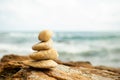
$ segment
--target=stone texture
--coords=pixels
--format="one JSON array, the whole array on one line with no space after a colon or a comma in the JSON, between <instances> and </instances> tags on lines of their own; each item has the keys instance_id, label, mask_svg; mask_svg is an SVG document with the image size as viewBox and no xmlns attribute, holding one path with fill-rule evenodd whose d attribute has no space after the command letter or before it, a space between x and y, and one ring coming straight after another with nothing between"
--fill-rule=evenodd
<instances>
[{"instance_id":1,"label":"stone texture","mask_svg":"<svg viewBox=\"0 0 120 80\"><path fill-rule=\"evenodd\" d=\"M50 59L54 60L58 59L58 54L56 50L54 49L50 49L48 50L44 50L37 52L35 52L29 55L30 58L34 60L45 60Z\"/></svg>"},{"instance_id":2,"label":"stone texture","mask_svg":"<svg viewBox=\"0 0 120 80\"><path fill-rule=\"evenodd\" d=\"M57 63L55 61L51 60L47 60L35 61L31 60L30 60L23 61L24 64L35 68L47 68L45 69L53 68L57 66Z\"/></svg>"},{"instance_id":3,"label":"stone texture","mask_svg":"<svg viewBox=\"0 0 120 80\"><path fill-rule=\"evenodd\" d=\"M48 30L44 30L40 32L38 38L40 41L45 41L46 42L47 41L52 37L53 33L52 31Z\"/></svg>"},{"instance_id":4,"label":"stone texture","mask_svg":"<svg viewBox=\"0 0 120 80\"><path fill-rule=\"evenodd\" d=\"M23 61L24 64L31 67L35 68L39 68L42 69L40 68L49 69L57 66L57 63L54 61L52 60L57 60L58 58L58 54L56 50L54 49L53 49L52 45L53 47L53 42L51 38L53 34L53 32L49 30L44 30L40 32L38 38L41 42L37 44L33 45L32 49L38 51L36 52L35 52L29 55L29 56L32 60Z\"/></svg>"},{"instance_id":5,"label":"stone texture","mask_svg":"<svg viewBox=\"0 0 120 80\"><path fill-rule=\"evenodd\" d=\"M103 67L101 69L99 65L99 67L95 67L93 66L88 62L67 62L57 61L58 63L57 67L49 69L44 69L32 68L21 63L23 62L22 56L19 57L19 56L13 56L16 57L14 61L14 58L8 61L1 61L0 64L0 80L120 80L120 72L119 74L120 68L116 69L116 68ZM3 57L2 60L6 60L5 59L3 59L7 57ZM10 54L9 56L11 56ZM8 56L7 58L9 58ZM18 59L16 58L18 57ZM85 65L86 63L86 67ZM17 62L16 60L17 59Z\"/></svg>"},{"instance_id":6,"label":"stone texture","mask_svg":"<svg viewBox=\"0 0 120 80\"><path fill-rule=\"evenodd\" d=\"M32 46L32 49L38 51L43 50L47 50L51 48L53 48L53 41L51 39L46 42L41 42L36 44Z\"/></svg>"},{"instance_id":7,"label":"stone texture","mask_svg":"<svg viewBox=\"0 0 120 80\"><path fill-rule=\"evenodd\" d=\"M15 55L12 54L10 55L4 55L2 59L0 61L3 62L16 61L22 60L21 61L25 60L29 60L30 58L27 56L20 56L13 54Z\"/></svg>"}]
</instances>

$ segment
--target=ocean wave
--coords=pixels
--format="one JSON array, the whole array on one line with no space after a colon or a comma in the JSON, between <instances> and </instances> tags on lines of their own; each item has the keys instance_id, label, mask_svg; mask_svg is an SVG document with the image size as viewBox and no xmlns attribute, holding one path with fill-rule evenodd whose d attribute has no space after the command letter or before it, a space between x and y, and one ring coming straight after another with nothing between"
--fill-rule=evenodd
<instances>
[{"instance_id":1,"label":"ocean wave","mask_svg":"<svg viewBox=\"0 0 120 80\"><path fill-rule=\"evenodd\" d=\"M115 66L113 65L120 66L116 64L120 64L120 57L119 59L120 53L120 33L102 33L80 32L56 32L56 34L53 38L54 42L54 46L57 51L59 52L60 58L61 60L70 61L70 60L75 61L81 61L79 60L85 61L89 61L96 65L97 64L110 65ZM12 53L22 55L27 55L31 53L31 52L35 52L30 48L36 43L39 42L37 38L38 34L39 33L33 32L7 32L3 33L0 33L0 57L4 56L3 55Z\"/></svg>"},{"instance_id":2,"label":"ocean wave","mask_svg":"<svg viewBox=\"0 0 120 80\"><path fill-rule=\"evenodd\" d=\"M9 44L0 44L0 52L1 54L4 53L2 54L7 53L21 53L26 54L24 53L32 52L31 47L24 45L25 46L21 45Z\"/></svg>"},{"instance_id":3,"label":"ocean wave","mask_svg":"<svg viewBox=\"0 0 120 80\"><path fill-rule=\"evenodd\" d=\"M55 38L56 40L60 41L64 41L68 40L66 41L71 40L104 40L115 39L119 39L120 41L120 33L100 33L90 32L86 33L82 32L78 32L74 33L70 32L66 33L65 31L65 33L61 33L60 35L60 33L56 33Z\"/></svg>"}]
</instances>

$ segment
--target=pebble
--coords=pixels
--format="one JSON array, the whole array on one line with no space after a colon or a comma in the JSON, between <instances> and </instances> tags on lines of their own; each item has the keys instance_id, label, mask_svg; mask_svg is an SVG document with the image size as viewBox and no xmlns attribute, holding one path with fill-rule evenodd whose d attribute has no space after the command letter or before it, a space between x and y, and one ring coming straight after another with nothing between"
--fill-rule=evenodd
<instances>
[{"instance_id":1,"label":"pebble","mask_svg":"<svg viewBox=\"0 0 120 80\"><path fill-rule=\"evenodd\" d=\"M39 40L43 41L47 41L52 37L53 33L52 31L48 30L44 30L40 32L38 38Z\"/></svg>"},{"instance_id":2,"label":"pebble","mask_svg":"<svg viewBox=\"0 0 120 80\"><path fill-rule=\"evenodd\" d=\"M53 40L49 39L51 40L49 40L46 42L41 42L34 45L32 47L33 50L37 50L38 51L43 50L47 50L53 47Z\"/></svg>"},{"instance_id":3,"label":"pebble","mask_svg":"<svg viewBox=\"0 0 120 80\"><path fill-rule=\"evenodd\" d=\"M38 61L34 61L26 60L28 61L23 61L24 64L35 68L42 68L47 69L56 67L58 65L55 61L51 60L44 60Z\"/></svg>"},{"instance_id":4,"label":"pebble","mask_svg":"<svg viewBox=\"0 0 120 80\"><path fill-rule=\"evenodd\" d=\"M30 58L34 60L45 60L49 59L56 60L58 59L58 54L56 50L54 49L50 49L48 50L44 50L37 52L35 52L29 55Z\"/></svg>"},{"instance_id":5,"label":"pebble","mask_svg":"<svg viewBox=\"0 0 120 80\"><path fill-rule=\"evenodd\" d=\"M47 69L55 67L58 65L54 60L58 60L58 56L59 56L57 52L53 47L53 40L51 38L53 34L53 32L49 30L44 30L40 32L38 38L41 42L38 43L32 46L32 49L38 52L35 52L29 55L29 56L32 60L23 61L23 63L29 66L36 68L43 68Z\"/></svg>"}]
</instances>

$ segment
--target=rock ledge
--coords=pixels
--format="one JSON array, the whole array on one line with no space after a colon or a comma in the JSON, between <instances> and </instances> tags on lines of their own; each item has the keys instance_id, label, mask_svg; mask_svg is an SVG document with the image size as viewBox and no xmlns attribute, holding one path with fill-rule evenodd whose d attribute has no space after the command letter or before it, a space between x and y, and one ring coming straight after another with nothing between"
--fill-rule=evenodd
<instances>
[{"instance_id":1,"label":"rock ledge","mask_svg":"<svg viewBox=\"0 0 120 80\"><path fill-rule=\"evenodd\" d=\"M58 66L54 68L48 69L42 69L34 68L24 65L23 62L25 60L30 60L30 58L25 56L11 55L7 55L3 57L0 62L0 80L120 80L120 68L117 69L115 68L100 66L93 66L88 62L64 62L57 60L56 61L58 64Z\"/></svg>"}]
</instances>

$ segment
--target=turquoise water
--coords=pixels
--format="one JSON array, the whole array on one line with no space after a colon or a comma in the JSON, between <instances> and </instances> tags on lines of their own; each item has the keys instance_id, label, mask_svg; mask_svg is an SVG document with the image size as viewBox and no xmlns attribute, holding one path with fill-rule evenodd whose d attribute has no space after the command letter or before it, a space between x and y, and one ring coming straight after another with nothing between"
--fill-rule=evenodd
<instances>
[{"instance_id":1,"label":"turquoise water","mask_svg":"<svg viewBox=\"0 0 120 80\"><path fill-rule=\"evenodd\" d=\"M60 56L59 57L61 60L66 61L89 61L94 65L102 65L116 67L120 67L120 32L55 32L55 34L53 38L54 42L54 46L58 51ZM34 51L30 48L36 43L39 42L37 38L38 34L38 32L1 32L0 35L0 57L1 57L6 54L11 54L27 55L33 52Z\"/></svg>"}]
</instances>

